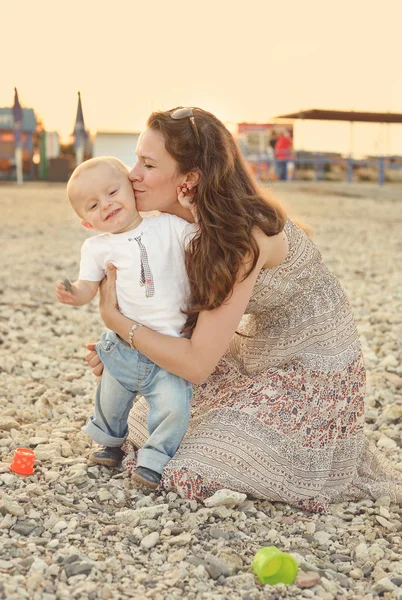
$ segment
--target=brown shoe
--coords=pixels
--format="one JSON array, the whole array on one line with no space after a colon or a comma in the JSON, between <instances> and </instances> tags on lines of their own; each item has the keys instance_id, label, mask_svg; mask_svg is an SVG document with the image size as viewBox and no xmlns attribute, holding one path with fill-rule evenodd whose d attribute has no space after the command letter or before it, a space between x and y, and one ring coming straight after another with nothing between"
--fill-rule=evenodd
<instances>
[{"instance_id":1,"label":"brown shoe","mask_svg":"<svg viewBox=\"0 0 402 600\"><path fill-rule=\"evenodd\" d=\"M120 464L125 453L121 449L121 447L103 447L98 451L94 452L89 458L89 462L92 464L96 464L101 465L112 467L118 467Z\"/></svg>"},{"instance_id":2,"label":"brown shoe","mask_svg":"<svg viewBox=\"0 0 402 600\"><path fill-rule=\"evenodd\" d=\"M156 489L159 485L161 478L161 474L154 471L145 467L137 467L137 469L133 472L132 476L132 480L141 485L150 489Z\"/></svg>"}]
</instances>

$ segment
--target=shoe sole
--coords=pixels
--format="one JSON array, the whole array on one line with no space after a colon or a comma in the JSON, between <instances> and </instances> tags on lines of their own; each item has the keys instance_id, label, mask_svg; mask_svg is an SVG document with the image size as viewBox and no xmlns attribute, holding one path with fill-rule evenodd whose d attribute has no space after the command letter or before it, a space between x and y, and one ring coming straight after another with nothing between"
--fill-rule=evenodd
<instances>
[{"instance_id":1,"label":"shoe sole","mask_svg":"<svg viewBox=\"0 0 402 600\"><path fill-rule=\"evenodd\" d=\"M96 457L90 456L89 458L89 462L90 464L101 465L111 467L118 467L120 463L115 461L116 460L104 458L106 459L101 459Z\"/></svg>"},{"instance_id":2,"label":"shoe sole","mask_svg":"<svg viewBox=\"0 0 402 600\"><path fill-rule=\"evenodd\" d=\"M159 486L160 482L156 483L151 482L140 476L134 472L131 477L132 481L134 481L139 484L150 489L155 489Z\"/></svg>"}]
</instances>

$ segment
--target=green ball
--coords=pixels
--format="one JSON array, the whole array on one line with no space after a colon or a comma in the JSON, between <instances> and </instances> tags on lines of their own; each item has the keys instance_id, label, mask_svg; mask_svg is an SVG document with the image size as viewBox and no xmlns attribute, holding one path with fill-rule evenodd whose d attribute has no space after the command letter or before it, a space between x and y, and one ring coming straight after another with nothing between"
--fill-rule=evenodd
<instances>
[{"instance_id":1,"label":"green ball","mask_svg":"<svg viewBox=\"0 0 402 600\"><path fill-rule=\"evenodd\" d=\"M298 571L298 566L296 561L290 554L283 552L274 546L270 546L262 548L255 554L252 565L253 570L258 579L261 584L267 584L274 585L280 583L291 584L295 581Z\"/></svg>"}]
</instances>

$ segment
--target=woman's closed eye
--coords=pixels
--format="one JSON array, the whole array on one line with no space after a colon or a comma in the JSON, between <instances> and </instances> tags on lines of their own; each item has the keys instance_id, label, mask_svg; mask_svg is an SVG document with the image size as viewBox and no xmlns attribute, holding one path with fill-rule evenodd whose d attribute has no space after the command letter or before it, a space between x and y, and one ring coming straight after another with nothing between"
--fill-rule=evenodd
<instances>
[{"instance_id":1,"label":"woman's closed eye","mask_svg":"<svg viewBox=\"0 0 402 600\"><path fill-rule=\"evenodd\" d=\"M154 166L149 164L146 164L145 162L144 166L145 168L150 169L154 168Z\"/></svg>"}]
</instances>

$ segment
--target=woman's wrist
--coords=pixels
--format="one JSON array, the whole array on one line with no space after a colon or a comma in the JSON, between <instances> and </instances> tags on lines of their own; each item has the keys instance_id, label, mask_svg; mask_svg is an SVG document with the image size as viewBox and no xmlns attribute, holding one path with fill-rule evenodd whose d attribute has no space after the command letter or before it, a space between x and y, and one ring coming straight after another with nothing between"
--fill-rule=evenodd
<instances>
[{"instance_id":1,"label":"woman's wrist","mask_svg":"<svg viewBox=\"0 0 402 600\"><path fill-rule=\"evenodd\" d=\"M137 349L134 342L133 336L135 331L140 327L142 327L142 324L135 322L131 325L131 327L128 334L128 341L132 349Z\"/></svg>"},{"instance_id":2,"label":"woman's wrist","mask_svg":"<svg viewBox=\"0 0 402 600\"><path fill-rule=\"evenodd\" d=\"M123 339L128 342L128 336L130 329L133 324L133 320L129 319L117 310L115 311L107 310L103 316L101 313L101 316L105 326L119 335Z\"/></svg>"}]
</instances>

